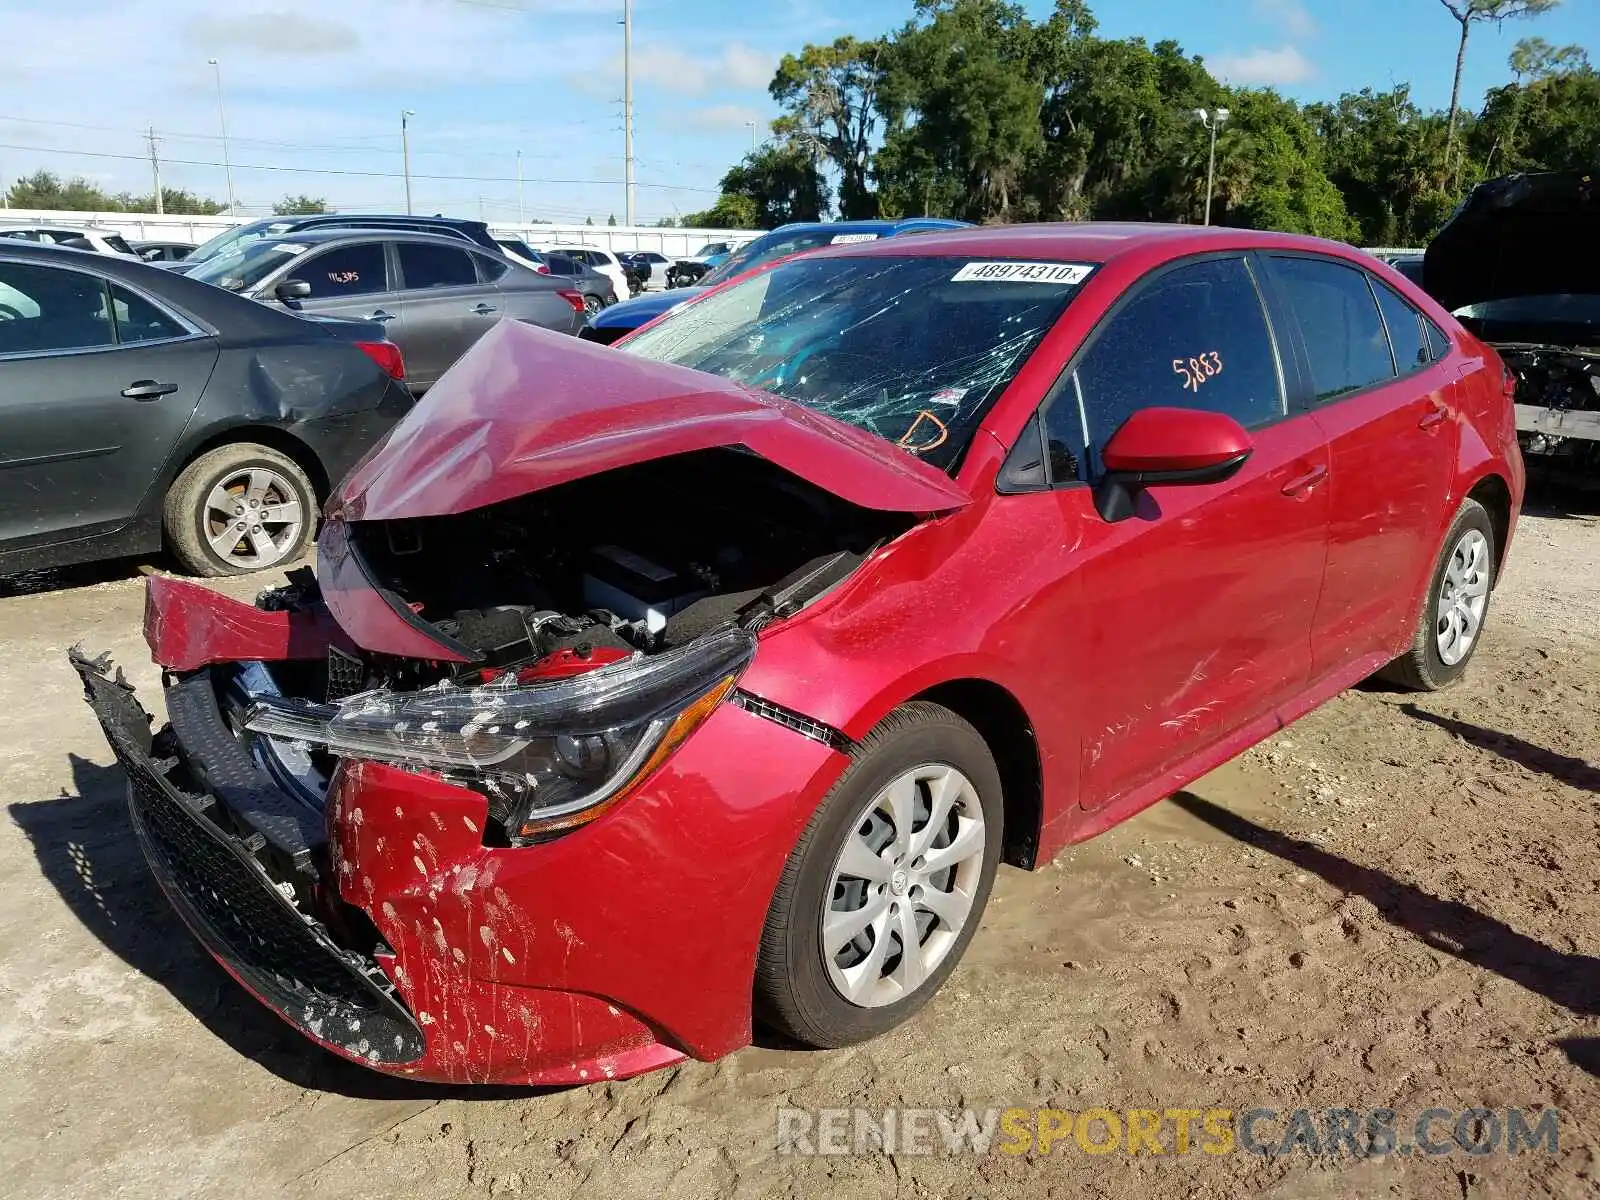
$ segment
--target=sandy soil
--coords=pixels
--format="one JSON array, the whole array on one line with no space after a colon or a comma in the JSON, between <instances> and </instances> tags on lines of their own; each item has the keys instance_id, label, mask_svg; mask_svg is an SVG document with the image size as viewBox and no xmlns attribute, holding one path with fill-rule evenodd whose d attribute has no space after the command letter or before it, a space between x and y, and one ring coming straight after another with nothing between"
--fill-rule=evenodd
<instances>
[{"instance_id":1,"label":"sandy soil","mask_svg":"<svg viewBox=\"0 0 1600 1200\"><path fill-rule=\"evenodd\" d=\"M821 1054L764 1047L622 1083L551 1093L475 1093L403 1086L320 1055L243 995L192 942L157 892L129 838L116 770L63 659L71 641L113 650L148 697L156 682L138 637L139 579L112 567L0 584L0 778L11 819L0 826L0 870L9 884L0 917L0 1194L22 1196L863 1196L1379 1196L1441 1198L1600 1196L1600 518L1527 516L1480 655L1463 687L1426 698L1355 689L1170 801L1033 874L1003 870L979 938L944 992L913 1023L869 1046ZM1068 1145L1049 1157L776 1157L775 1110L779 1107L1280 1108L1556 1107L1562 1111L1560 1156L1407 1158L1091 1157ZM249 596L261 579L229 585Z\"/></svg>"}]
</instances>

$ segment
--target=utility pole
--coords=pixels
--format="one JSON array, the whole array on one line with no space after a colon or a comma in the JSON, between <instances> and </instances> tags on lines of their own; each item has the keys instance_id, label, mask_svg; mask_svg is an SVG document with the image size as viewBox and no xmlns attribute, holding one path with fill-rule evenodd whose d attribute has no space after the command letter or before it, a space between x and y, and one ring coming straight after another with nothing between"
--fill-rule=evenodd
<instances>
[{"instance_id":1,"label":"utility pole","mask_svg":"<svg viewBox=\"0 0 1600 1200\"><path fill-rule=\"evenodd\" d=\"M526 225L522 161L522 153L519 149L516 153L517 187L518 201L519 225Z\"/></svg>"},{"instance_id":2,"label":"utility pole","mask_svg":"<svg viewBox=\"0 0 1600 1200\"><path fill-rule=\"evenodd\" d=\"M402 148L406 212L409 216L413 212L412 201L408 131L408 119L416 113L412 110L402 110L401 114L402 128Z\"/></svg>"},{"instance_id":3,"label":"utility pole","mask_svg":"<svg viewBox=\"0 0 1600 1200\"><path fill-rule=\"evenodd\" d=\"M157 215L164 215L164 201L157 148L157 140L153 125L147 131L147 136L152 173L155 211Z\"/></svg>"},{"instance_id":4,"label":"utility pole","mask_svg":"<svg viewBox=\"0 0 1600 1200\"><path fill-rule=\"evenodd\" d=\"M624 0L624 75L625 191L625 224L632 228L636 222L635 204L636 200L635 167L633 140L633 99L631 57L631 16L632 0Z\"/></svg>"},{"instance_id":5,"label":"utility pole","mask_svg":"<svg viewBox=\"0 0 1600 1200\"><path fill-rule=\"evenodd\" d=\"M228 132L226 119L223 86L219 59L212 58L207 61L214 68L217 94L218 110L230 214L236 205L236 197L232 172Z\"/></svg>"}]
</instances>

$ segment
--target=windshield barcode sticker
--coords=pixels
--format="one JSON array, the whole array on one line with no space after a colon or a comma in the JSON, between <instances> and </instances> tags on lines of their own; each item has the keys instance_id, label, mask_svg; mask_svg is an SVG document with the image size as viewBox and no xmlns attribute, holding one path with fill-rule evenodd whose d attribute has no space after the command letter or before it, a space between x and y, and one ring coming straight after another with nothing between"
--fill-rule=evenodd
<instances>
[{"instance_id":1,"label":"windshield barcode sticker","mask_svg":"<svg viewBox=\"0 0 1600 1200\"><path fill-rule=\"evenodd\" d=\"M879 235L875 233L848 233L834 236L831 240L831 244L835 245L852 244L877 240Z\"/></svg>"},{"instance_id":2,"label":"windshield barcode sticker","mask_svg":"<svg viewBox=\"0 0 1600 1200\"><path fill-rule=\"evenodd\" d=\"M1079 264L1028 262L972 262L964 265L952 277L952 282L1021 282L1075 285L1082 283L1093 270L1092 266Z\"/></svg>"}]
</instances>

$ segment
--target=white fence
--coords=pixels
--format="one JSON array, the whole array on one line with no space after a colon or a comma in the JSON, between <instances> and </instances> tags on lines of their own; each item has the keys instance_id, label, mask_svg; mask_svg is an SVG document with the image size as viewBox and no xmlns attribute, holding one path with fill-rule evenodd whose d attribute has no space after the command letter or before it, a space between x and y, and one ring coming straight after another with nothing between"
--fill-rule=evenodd
<instances>
[{"instance_id":1,"label":"white fence","mask_svg":"<svg viewBox=\"0 0 1600 1200\"><path fill-rule=\"evenodd\" d=\"M644 227L625 227L489 222L496 234L519 237L536 247L584 244L617 251L654 250L668 256L688 256L709 241L752 237L751 231ZM227 229L245 223L246 219L224 216L163 215L131 213L60 212L35 210L0 209L0 223L37 223L80 228L87 227L119 233L132 240L168 240L199 244Z\"/></svg>"}]
</instances>

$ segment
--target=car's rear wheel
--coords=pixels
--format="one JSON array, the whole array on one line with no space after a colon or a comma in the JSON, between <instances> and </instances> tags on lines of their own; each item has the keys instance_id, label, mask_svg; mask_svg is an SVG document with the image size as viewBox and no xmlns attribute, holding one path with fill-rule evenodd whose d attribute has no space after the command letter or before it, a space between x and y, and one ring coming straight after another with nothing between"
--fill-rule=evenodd
<instances>
[{"instance_id":1,"label":"car's rear wheel","mask_svg":"<svg viewBox=\"0 0 1600 1200\"><path fill-rule=\"evenodd\" d=\"M600 311L604 306L603 302L598 295L590 293L584 295L584 310L586 315L591 317Z\"/></svg>"},{"instance_id":2,"label":"car's rear wheel","mask_svg":"<svg viewBox=\"0 0 1600 1200\"><path fill-rule=\"evenodd\" d=\"M766 920L756 978L756 1008L764 1021L800 1043L820 1047L842 1046L874 1037L910 1017L937 991L959 960L980 921L999 860L1003 829L1001 785L993 757L975 729L953 712L931 703L915 702L898 709L851 753L854 761L817 810L788 861Z\"/></svg>"},{"instance_id":3,"label":"car's rear wheel","mask_svg":"<svg viewBox=\"0 0 1600 1200\"><path fill-rule=\"evenodd\" d=\"M1383 678L1406 688L1429 691L1449 686L1462 676L1478 646L1488 610L1494 578L1496 555L1494 526L1487 511L1477 500L1465 499L1446 536L1428 588L1411 648L1382 671Z\"/></svg>"},{"instance_id":4,"label":"car's rear wheel","mask_svg":"<svg viewBox=\"0 0 1600 1200\"><path fill-rule=\"evenodd\" d=\"M315 490L296 462L275 449L251 443L238 443L219 447L200 456L179 475L166 496L164 525L170 547L187 571L199 576L216 577L257 571L294 560L307 550L315 530L317 511Z\"/></svg>"}]
</instances>

